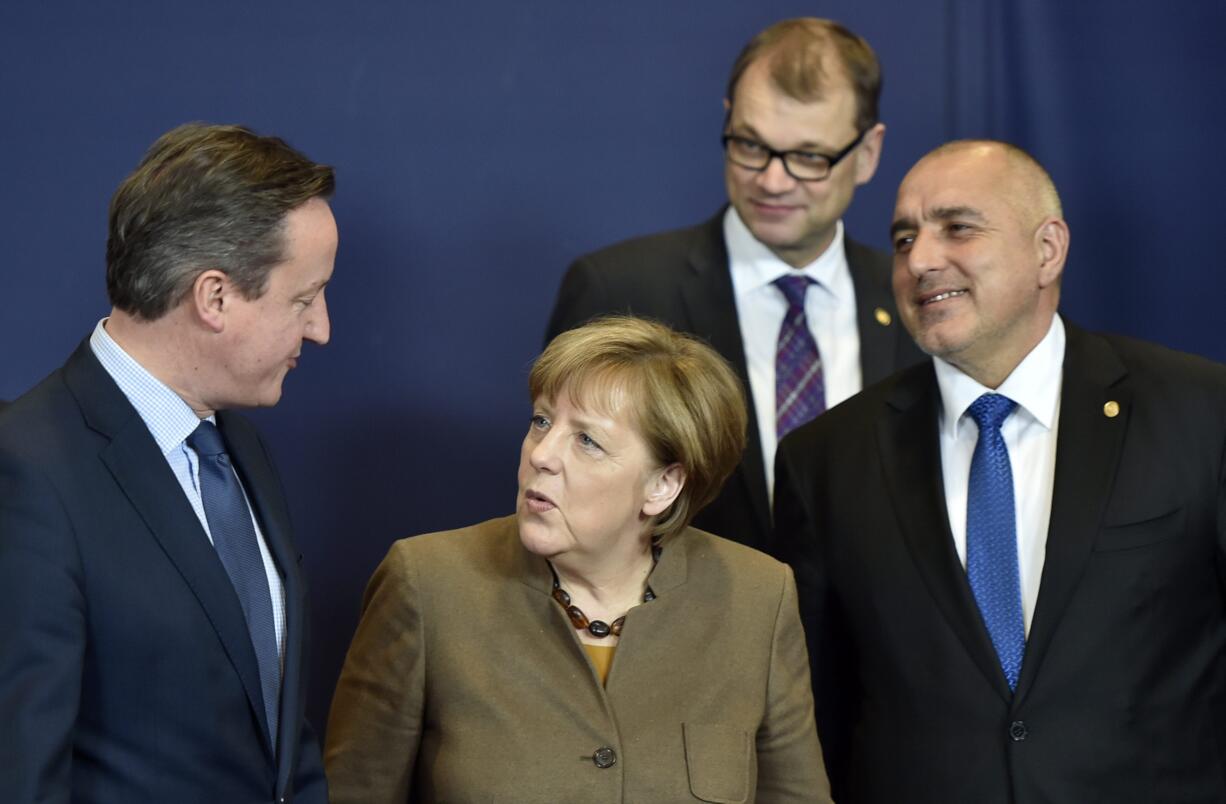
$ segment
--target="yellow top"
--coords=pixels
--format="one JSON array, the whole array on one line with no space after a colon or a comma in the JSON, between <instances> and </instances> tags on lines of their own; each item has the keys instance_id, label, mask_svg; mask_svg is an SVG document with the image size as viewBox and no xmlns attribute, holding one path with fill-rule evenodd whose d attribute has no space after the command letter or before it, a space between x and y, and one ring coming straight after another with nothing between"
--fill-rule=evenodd
<instances>
[{"instance_id":1,"label":"yellow top","mask_svg":"<svg viewBox=\"0 0 1226 804\"><path fill-rule=\"evenodd\" d=\"M602 685L606 683L616 647L614 646L583 644L584 649L596 670Z\"/></svg>"}]
</instances>

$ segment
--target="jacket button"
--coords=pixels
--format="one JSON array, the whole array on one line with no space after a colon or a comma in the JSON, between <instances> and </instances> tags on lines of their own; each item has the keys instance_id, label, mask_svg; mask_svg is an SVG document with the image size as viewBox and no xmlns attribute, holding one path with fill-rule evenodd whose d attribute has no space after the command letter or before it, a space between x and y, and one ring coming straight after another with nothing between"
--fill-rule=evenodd
<instances>
[{"instance_id":1,"label":"jacket button","mask_svg":"<svg viewBox=\"0 0 1226 804\"><path fill-rule=\"evenodd\" d=\"M609 768L616 764L617 758L616 752L611 747L603 746L596 750L592 756L593 761L596 767L603 769Z\"/></svg>"},{"instance_id":2,"label":"jacket button","mask_svg":"<svg viewBox=\"0 0 1226 804\"><path fill-rule=\"evenodd\" d=\"M1016 742L1020 742L1026 740L1028 736L1028 731L1024 721L1013 721L1009 727L1009 735L1012 740Z\"/></svg>"}]
</instances>

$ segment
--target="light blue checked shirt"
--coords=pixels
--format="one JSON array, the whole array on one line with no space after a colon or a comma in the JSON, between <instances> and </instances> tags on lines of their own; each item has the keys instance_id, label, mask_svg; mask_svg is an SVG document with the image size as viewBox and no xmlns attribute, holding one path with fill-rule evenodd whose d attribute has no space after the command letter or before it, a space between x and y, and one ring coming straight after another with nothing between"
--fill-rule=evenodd
<instances>
[{"instance_id":1,"label":"light blue checked shirt","mask_svg":"<svg viewBox=\"0 0 1226 804\"><path fill-rule=\"evenodd\" d=\"M200 425L200 419L186 402L167 386L152 375L118 345L107 333L102 318L90 337L90 346L95 356L139 414L161 450L210 541L212 537L204 510L199 483L199 463L197 455L186 443L186 439ZM284 660L285 605L284 586L268 548L258 520L253 513L252 518L270 590L279 656Z\"/></svg>"}]
</instances>

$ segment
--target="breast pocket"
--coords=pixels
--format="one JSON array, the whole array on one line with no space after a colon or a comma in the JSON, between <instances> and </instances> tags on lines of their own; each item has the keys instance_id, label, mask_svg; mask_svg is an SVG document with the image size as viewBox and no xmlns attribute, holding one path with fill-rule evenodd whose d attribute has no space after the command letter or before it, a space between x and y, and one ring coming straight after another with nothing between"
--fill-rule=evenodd
<instances>
[{"instance_id":1,"label":"breast pocket","mask_svg":"<svg viewBox=\"0 0 1226 804\"><path fill-rule=\"evenodd\" d=\"M687 723L683 725L687 768L691 792L698 800L720 804L740 804L748 800L750 791L751 745L747 731L725 725Z\"/></svg>"},{"instance_id":2,"label":"breast pocket","mask_svg":"<svg viewBox=\"0 0 1226 804\"><path fill-rule=\"evenodd\" d=\"M1171 539L1181 533L1184 528L1184 508L1179 507L1156 515L1134 514L1117 517L1108 516L1107 521L1097 538L1094 549L1099 552L1126 550L1142 547Z\"/></svg>"}]
</instances>

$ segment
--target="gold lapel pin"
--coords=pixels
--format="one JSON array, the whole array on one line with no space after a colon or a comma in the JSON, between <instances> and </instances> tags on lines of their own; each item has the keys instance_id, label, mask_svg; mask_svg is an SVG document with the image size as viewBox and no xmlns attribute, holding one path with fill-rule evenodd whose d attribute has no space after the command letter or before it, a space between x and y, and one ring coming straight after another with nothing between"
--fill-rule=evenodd
<instances>
[{"instance_id":1,"label":"gold lapel pin","mask_svg":"<svg viewBox=\"0 0 1226 804\"><path fill-rule=\"evenodd\" d=\"M1103 409L1104 415L1109 418L1114 418L1119 415L1120 409L1118 402L1111 400L1104 404Z\"/></svg>"},{"instance_id":2,"label":"gold lapel pin","mask_svg":"<svg viewBox=\"0 0 1226 804\"><path fill-rule=\"evenodd\" d=\"M892 321L892 316L885 308L877 307L874 312L875 320L882 326L889 326Z\"/></svg>"}]
</instances>

